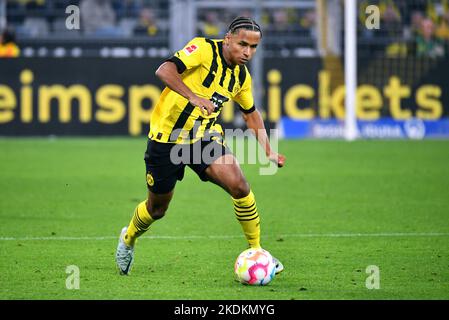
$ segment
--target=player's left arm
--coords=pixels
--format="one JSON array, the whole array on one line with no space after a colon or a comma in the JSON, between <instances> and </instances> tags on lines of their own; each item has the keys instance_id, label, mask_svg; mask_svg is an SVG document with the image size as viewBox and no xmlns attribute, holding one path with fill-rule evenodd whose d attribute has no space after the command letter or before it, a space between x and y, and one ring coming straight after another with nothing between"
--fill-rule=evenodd
<instances>
[{"instance_id":1,"label":"player's left arm","mask_svg":"<svg viewBox=\"0 0 449 320\"><path fill-rule=\"evenodd\" d=\"M264 123L262 117L260 113L257 109L253 109L255 110L249 113L245 112L241 112L244 119L248 128L253 132L260 145L264 148L266 155L270 161L274 162L279 167L283 167L285 163L286 157L273 151L271 147L269 139L267 135Z\"/></svg>"}]
</instances>

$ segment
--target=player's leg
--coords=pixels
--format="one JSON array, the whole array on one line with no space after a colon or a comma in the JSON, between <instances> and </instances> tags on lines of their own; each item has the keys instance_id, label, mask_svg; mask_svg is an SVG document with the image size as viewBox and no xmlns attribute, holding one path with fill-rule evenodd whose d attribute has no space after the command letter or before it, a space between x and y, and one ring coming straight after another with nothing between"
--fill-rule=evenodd
<instances>
[{"instance_id":1,"label":"player's leg","mask_svg":"<svg viewBox=\"0 0 449 320\"><path fill-rule=\"evenodd\" d=\"M260 219L257 209L255 197L236 159L233 155L228 153L219 158L209 165L205 171L205 174L210 181L218 185L230 194L234 205L234 211L237 219L241 225L247 240L250 247L256 248L260 248Z\"/></svg>"},{"instance_id":2,"label":"player's leg","mask_svg":"<svg viewBox=\"0 0 449 320\"><path fill-rule=\"evenodd\" d=\"M238 220L242 227L250 247L256 248L260 248L260 221L255 201L254 195L251 191L248 183L245 178L236 158L234 156L231 151L226 145L221 135L212 135L194 143L191 148L191 159L193 159L200 149L201 155L201 159L200 163L193 163L189 165L199 176L203 181L210 181L218 185L231 195L234 205L234 211Z\"/></svg>"},{"instance_id":3,"label":"player's leg","mask_svg":"<svg viewBox=\"0 0 449 320\"><path fill-rule=\"evenodd\" d=\"M121 232L116 252L116 262L121 275L129 275L134 259L134 248L137 238L147 231L153 222L163 217L173 196L173 190L164 194L157 194L149 191L147 200L141 202L136 208L129 225L124 227Z\"/></svg>"},{"instance_id":4,"label":"player's leg","mask_svg":"<svg viewBox=\"0 0 449 320\"><path fill-rule=\"evenodd\" d=\"M156 220L161 219L165 214L167 210L174 193L174 190L169 192L164 194L158 194L148 191L148 198L137 205L131 220L124 235L124 241L127 246L134 246L136 239L149 229L150 225Z\"/></svg>"},{"instance_id":5,"label":"player's leg","mask_svg":"<svg viewBox=\"0 0 449 320\"><path fill-rule=\"evenodd\" d=\"M124 239L125 244L129 246L133 246L137 238L149 229L150 225L156 220L162 218L165 214L173 195L174 190L177 180L182 179L184 172L184 166L181 164L174 164L171 160L170 156L173 145L161 143L149 139L148 141L144 159L146 168L146 179L148 191L148 195L147 199L138 204L134 211L132 218L128 226Z\"/></svg>"},{"instance_id":6,"label":"player's leg","mask_svg":"<svg viewBox=\"0 0 449 320\"><path fill-rule=\"evenodd\" d=\"M148 196L146 200L138 204L128 225L122 228L116 252L116 262L121 274L128 275L134 259L134 248L137 238L147 231L153 222L163 217L173 196L176 181L182 179L184 172L184 165L171 163L170 156L171 145L159 143L149 140L145 154L146 176L148 191Z\"/></svg>"},{"instance_id":7,"label":"player's leg","mask_svg":"<svg viewBox=\"0 0 449 320\"><path fill-rule=\"evenodd\" d=\"M257 209L255 197L238 163L233 154L228 153L217 159L210 165L206 168L204 172L208 180L220 186L231 195L233 201L235 214L237 219L241 225L246 238L250 247L255 248L260 248L260 218ZM273 257L276 267L276 275L284 270L284 266L277 258Z\"/></svg>"}]
</instances>

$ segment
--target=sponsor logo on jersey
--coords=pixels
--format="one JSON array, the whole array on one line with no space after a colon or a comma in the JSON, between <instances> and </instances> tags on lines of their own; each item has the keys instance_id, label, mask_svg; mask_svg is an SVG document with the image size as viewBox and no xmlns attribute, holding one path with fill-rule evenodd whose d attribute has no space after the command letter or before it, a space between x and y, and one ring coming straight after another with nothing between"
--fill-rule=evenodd
<instances>
[{"instance_id":1,"label":"sponsor logo on jersey","mask_svg":"<svg viewBox=\"0 0 449 320\"><path fill-rule=\"evenodd\" d=\"M189 55L196 51L199 48L195 45L191 45L187 47L184 50L184 52L187 54L185 55Z\"/></svg>"}]
</instances>

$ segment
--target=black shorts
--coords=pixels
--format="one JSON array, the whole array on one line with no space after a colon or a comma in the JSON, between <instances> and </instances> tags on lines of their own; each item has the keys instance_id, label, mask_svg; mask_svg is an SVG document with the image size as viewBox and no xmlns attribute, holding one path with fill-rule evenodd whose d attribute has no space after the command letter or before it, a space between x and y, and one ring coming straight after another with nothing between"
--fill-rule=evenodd
<instances>
[{"instance_id":1,"label":"black shorts","mask_svg":"<svg viewBox=\"0 0 449 320\"><path fill-rule=\"evenodd\" d=\"M157 194L164 194L169 192L174 189L176 182L183 179L186 165L196 172L202 181L208 181L205 171L215 160L226 154L232 153L225 144L221 136L215 136L204 138L192 144L185 144L163 143L148 139L146 152L144 157L146 168L146 174L147 186L150 191Z\"/></svg>"}]
</instances>

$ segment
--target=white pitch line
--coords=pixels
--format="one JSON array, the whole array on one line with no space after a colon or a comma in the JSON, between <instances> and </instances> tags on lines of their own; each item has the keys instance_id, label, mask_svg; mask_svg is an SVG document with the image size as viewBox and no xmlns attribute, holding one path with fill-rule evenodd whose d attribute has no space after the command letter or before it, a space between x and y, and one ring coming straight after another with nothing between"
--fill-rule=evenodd
<instances>
[{"instance_id":1,"label":"white pitch line","mask_svg":"<svg viewBox=\"0 0 449 320\"><path fill-rule=\"evenodd\" d=\"M399 232L395 233L319 233L289 234L269 235L265 235L262 237L277 238L339 238L362 237L449 237L449 233L438 232L418 233L402 233ZM117 236L85 236L81 237L59 236L49 236L47 237L0 237L0 241L49 241L53 240L64 241L84 241L99 240L97 241L106 240L117 239ZM157 239L180 240L212 239L231 239L242 238L244 235L225 235L221 236L213 235L207 235L203 236L199 235L181 236L172 236L156 235L154 236L143 236L142 239Z\"/></svg>"},{"instance_id":2,"label":"white pitch line","mask_svg":"<svg viewBox=\"0 0 449 320\"><path fill-rule=\"evenodd\" d=\"M449 233L438 232L420 233L419 232L413 233L405 233L397 232L395 233L335 233L313 234L291 234L279 235L279 237L327 237L331 238L338 237L442 237L449 236Z\"/></svg>"}]
</instances>

